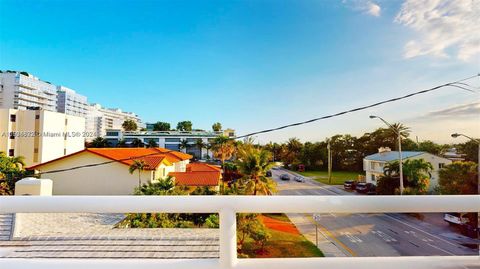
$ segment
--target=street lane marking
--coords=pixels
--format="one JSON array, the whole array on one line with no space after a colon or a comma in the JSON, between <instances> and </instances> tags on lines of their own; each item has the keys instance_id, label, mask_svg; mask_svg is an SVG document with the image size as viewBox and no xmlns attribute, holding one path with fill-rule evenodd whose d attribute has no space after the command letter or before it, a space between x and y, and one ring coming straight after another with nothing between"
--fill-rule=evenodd
<instances>
[{"instance_id":1,"label":"street lane marking","mask_svg":"<svg viewBox=\"0 0 480 269\"><path fill-rule=\"evenodd\" d=\"M439 250L444 252L453 256L455 256L455 254L453 253L438 247L438 246L433 245L429 243L428 244L428 245Z\"/></svg>"},{"instance_id":2,"label":"street lane marking","mask_svg":"<svg viewBox=\"0 0 480 269\"><path fill-rule=\"evenodd\" d=\"M397 240L389 235L379 230L375 231L374 229L371 233L375 234L382 238L384 241L389 242L397 242Z\"/></svg>"},{"instance_id":3,"label":"street lane marking","mask_svg":"<svg viewBox=\"0 0 480 269\"><path fill-rule=\"evenodd\" d=\"M431 234L428 232L422 230L405 222L391 216L387 214L384 214L385 216L403 224L407 226L417 230L426 234L432 237L445 242L453 246L458 247L458 245L450 242L442 238L435 235ZM407 231L405 231L406 234L410 233Z\"/></svg>"},{"instance_id":4,"label":"street lane marking","mask_svg":"<svg viewBox=\"0 0 480 269\"><path fill-rule=\"evenodd\" d=\"M344 249L349 252L351 256L356 257L358 256L357 253L343 243L332 234L326 227L319 223L314 221L310 216L309 214L305 214L310 221L311 222L314 224L318 225L321 231L321 233L331 238L339 245Z\"/></svg>"},{"instance_id":5,"label":"street lane marking","mask_svg":"<svg viewBox=\"0 0 480 269\"><path fill-rule=\"evenodd\" d=\"M349 232L341 232L341 234L347 237L351 242L356 243L360 243L364 241L362 240L356 236L353 235Z\"/></svg>"}]
</instances>

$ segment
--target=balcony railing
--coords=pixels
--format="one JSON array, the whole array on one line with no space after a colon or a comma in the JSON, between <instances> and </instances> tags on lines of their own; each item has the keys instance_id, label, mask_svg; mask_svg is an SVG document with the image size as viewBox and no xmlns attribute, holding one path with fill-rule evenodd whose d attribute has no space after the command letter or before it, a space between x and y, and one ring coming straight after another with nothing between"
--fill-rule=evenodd
<instances>
[{"instance_id":1,"label":"balcony railing","mask_svg":"<svg viewBox=\"0 0 480 269\"><path fill-rule=\"evenodd\" d=\"M253 269L272 268L276 269L293 268L311 269L309 268L352 268L359 269L390 268L473 268L480 264L479 256L392 257L316 258L237 259L236 213L360 213L455 212L480 212L480 195L463 195L461 196L330 196L57 196L49 197L15 196L0 197L0 213L61 213L65 212L82 213L164 212L169 213L220 213L220 259L214 259L157 260L141 259L27 259L0 259L0 268L90 268L138 268L201 269L230 268Z\"/></svg>"}]
</instances>

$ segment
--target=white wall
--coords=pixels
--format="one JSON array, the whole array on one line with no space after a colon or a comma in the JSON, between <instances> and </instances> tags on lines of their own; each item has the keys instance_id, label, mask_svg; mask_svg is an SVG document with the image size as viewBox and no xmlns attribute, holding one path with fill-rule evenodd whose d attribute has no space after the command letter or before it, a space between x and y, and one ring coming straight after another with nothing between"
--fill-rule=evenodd
<instances>
[{"instance_id":1,"label":"white wall","mask_svg":"<svg viewBox=\"0 0 480 269\"><path fill-rule=\"evenodd\" d=\"M53 182L53 195L129 195L133 194L134 188L138 186L138 171L131 175L128 170L129 166L116 162L105 165L62 172L42 175L42 178L50 178ZM45 171L61 169L87 164L105 162L107 159L88 152L84 152L66 158L62 160L58 160L50 164L46 164L39 169L40 172ZM142 184L149 182L152 176L152 171L144 171L141 175Z\"/></svg>"}]
</instances>

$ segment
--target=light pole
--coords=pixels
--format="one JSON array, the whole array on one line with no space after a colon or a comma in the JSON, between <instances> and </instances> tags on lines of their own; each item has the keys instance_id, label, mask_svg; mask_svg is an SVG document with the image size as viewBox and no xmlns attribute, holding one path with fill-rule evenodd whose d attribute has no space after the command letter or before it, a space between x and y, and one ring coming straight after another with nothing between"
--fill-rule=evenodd
<instances>
[{"instance_id":1,"label":"light pole","mask_svg":"<svg viewBox=\"0 0 480 269\"><path fill-rule=\"evenodd\" d=\"M451 137L456 138L462 136L478 144L478 161L479 163L477 165L477 175L478 181L477 194L480 194L480 141L469 136L463 134L457 133L453 133L455 134L451 134Z\"/></svg>"},{"instance_id":2,"label":"light pole","mask_svg":"<svg viewBox=\"0 0 480 269\"><path fill-rule=\"evenodd\" d=\"M403 179L403 160L401 150L401 134L389 123L382 118L378 116L371 115L370 118L371 119L375 119L375 118L379 119L383 122L390 128L394 131L397 136L398 142L399 162L399 168L400 186L400 195L403 195L404 188Z\"/></svg>"},{"instance_id":3,"label":"light pole","mask_svg":"<svg viewBox=\"0 0 480 269\"><path fill-rule=\"evenodd\" d=\"M331 185L332 175L332 157L331 148L330 139L328 139L327 150L328 168L328 184Z\"/></svg>"}]
</instances>

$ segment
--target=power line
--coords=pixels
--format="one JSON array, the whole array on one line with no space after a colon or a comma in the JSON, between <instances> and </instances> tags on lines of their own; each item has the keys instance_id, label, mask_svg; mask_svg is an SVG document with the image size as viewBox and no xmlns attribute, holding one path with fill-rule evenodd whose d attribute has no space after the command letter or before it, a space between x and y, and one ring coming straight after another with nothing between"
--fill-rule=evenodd
<instances>
[{"instance_id":1,"label":"power line","mask_svg":"<svg viewBox=\"0 0 480 269\"><path fill-rule=\"evenodd\" d=\"M35 175L49 174L63 172L75 170L85 168L94 167L109 164L117 162L121 162L130 160L134 160L141 159L146 157L158 155L161 155L175 151L173 150L166 150L168 151L148 154L136 156L120 159L102 162L96 163L77 166L68 168L53 170L42 172L36 173Z\"/></svg>"},{"instance_id":2,"label":"power line","mask_svg":"<svg viewBox=\"0 0 480 269\"><path fill-rule=\"evenodd\" d=\"M480 77L480 74L472 76L457 81L444 84L427 89L419 91L402 96L394 98L368 105L344 111L312 119L300 122L290 124L274 128L259 131L235 137L235 139L240 139L259 134L262 134L280 130L296 126L298 126L310 123L317 121L335 117L350 113L359 111L389 103L394 102L412 97L418 95L434 91L448 86L460 88L467 91L476 92L464 86L468 85L468 87L474 87L462 82L471 79L475 77Z\"/></svg>"}]
</instances>

